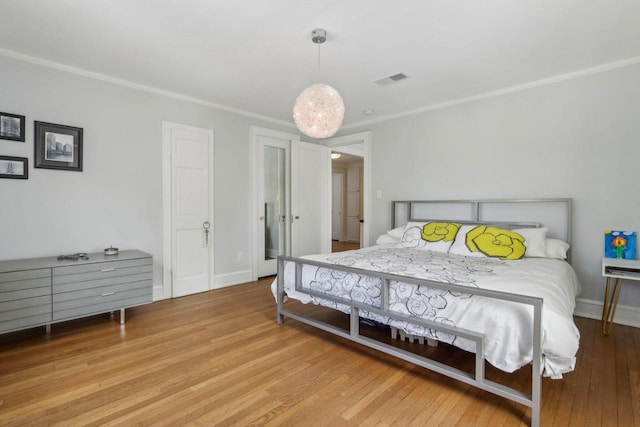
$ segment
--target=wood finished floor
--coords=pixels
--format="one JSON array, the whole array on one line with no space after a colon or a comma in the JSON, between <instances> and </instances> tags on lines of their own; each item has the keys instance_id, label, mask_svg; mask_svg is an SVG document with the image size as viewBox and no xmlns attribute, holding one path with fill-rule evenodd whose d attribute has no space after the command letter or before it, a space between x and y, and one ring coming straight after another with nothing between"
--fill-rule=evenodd
<instances>
[{"instance_id":1,"label":"wood finished floor","mask_svg":"<svg viewBox=\"0 0 640 427\"><path fill-rule=\"evenodd\" d=\"M358 249L360 248L360 244L356 242L344 242L333 240L332 243L332 252L338 252L350 250Z\"/></svg>"},{"instance_id":2,"label":"wood finished floor","mask_svg":"<svg viewBox=\"0 0 640 427\"><path fill-rule=\"evenodd\" d=\"M525 407L288 319L281 327L274 322L274 301L269 290L270 279L255 282L177 299L161 301L128 310L126 326L105 315L54 325L49 336L42 327L0 336L0 425L32 426L133 425L180 426L184 425L353 426L516 426L529 424L530 411ZM543 379L542 426L640 426L640 329L615 325L610 336L602 336L600 321L575 318L582 335L576 370L561 380ZM473 366L467 354L442 345L435 349L402 342L402 347L453 360L462 367ZM528 385L530 368L508 375L487 367L488 375L509 385ZM312 307L302 307L343 324L346 316ZM372 335L385 333L371 328Z\"/></svg>"}]
</instances>

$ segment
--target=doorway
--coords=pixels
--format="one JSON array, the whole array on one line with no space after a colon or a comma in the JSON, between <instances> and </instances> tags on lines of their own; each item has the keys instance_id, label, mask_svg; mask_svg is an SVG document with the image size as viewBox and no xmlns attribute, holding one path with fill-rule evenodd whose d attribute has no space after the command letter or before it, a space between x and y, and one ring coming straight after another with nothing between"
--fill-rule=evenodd
<instances>
[{"instance_id":1,"label":"doorway","mask_svg":"<svg viewBox=\"0 0 640 427\"><path fill-rule=\"evenodd\" d=\"M329 154L328 148L322 145L299 141L298 135L252 126L251 131L252 157L252 178L253 196L252 209L255 215L252 225L252 279L277 274L277 256L284 255L300 256L315 253L326 253L330 251L331 228L330 207L331 180Z\"/></svg>"},{"instance_id":2,"label":"doorway","mask_svg":"<svg viewBox=\"0 0 640 427\"><path fill-rule=\"evenodd\" d=\"M335 161L336 164L354 162L349 176L347 174L349 167L344 167L345 173L343 223L343 241L348 243L359 242L359 247L369 247L369 224L367 217L371 211L371 201L370 178L371 168L369 155L371 140L371 131L358 133L329 139L324 142L331 150L332 154L336 153L342 156L332 161L332 165ZM346 187L351 176L351 195ZM349 197L351 201L351 209L346 205ZM359 200L358 204L353 202ZM336 246L334 241L332 246Z\"/></svg>"},{"instance_id":3,"label":"doorway","mask_svg":"<svg viewBox=\"0 0 640 427\"><path fill-rule=\"evenodd\" d=\"M363 207L362 175L364 167L364 162L361 156L333 151L331 154L332 166L332 252L361 248L361 223Z\"/></svg>"}]
</instances>

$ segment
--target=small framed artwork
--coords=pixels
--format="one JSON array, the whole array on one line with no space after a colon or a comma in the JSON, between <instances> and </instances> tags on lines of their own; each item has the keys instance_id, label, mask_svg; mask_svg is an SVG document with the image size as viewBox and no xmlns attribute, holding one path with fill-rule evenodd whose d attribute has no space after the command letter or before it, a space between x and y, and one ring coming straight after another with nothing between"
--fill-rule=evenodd
<instances>
[{"instance_id":1,"label":"small framed artwork","mask_svg":"<svg viewBox=\"0 0 640 427\"><path fill-rule=\"evenodd\" d=\"M21 179L28 179L28 159L21 157L4 156L0 156L0 178Z\"/></svg>"},{"instance_id":2,"label":"small framed artwork","mask_svg":"<svg viewBox=\"0 0 640 427\"><path fill-rule=\"evenodd\" d=\"M35 121L34 168L54 169L72 171L82 171L83 143L83 128Z\"/></svg>"},{"instance_id":3,"label":"small framed artwork","mask_svg":"<svg viewBox=\"0 0 640 427\"><path fill-rule=\"evenodd\" d=\"M623 231L605 230L605 258L612 258L633 260L637 259L636 253L637 245L637 235L635 231Z\"/></svg>"},{"instance_id":4,"label":"small framed artwork","mask_svg":"<svg viewBox=\"0 0 640 427\"><path fill-rule=\"evenodd\" d=\"M25 142L25 116L18 115L0 112L0 139L10 140L22 142Z\"/></svg>"}]
</instances>

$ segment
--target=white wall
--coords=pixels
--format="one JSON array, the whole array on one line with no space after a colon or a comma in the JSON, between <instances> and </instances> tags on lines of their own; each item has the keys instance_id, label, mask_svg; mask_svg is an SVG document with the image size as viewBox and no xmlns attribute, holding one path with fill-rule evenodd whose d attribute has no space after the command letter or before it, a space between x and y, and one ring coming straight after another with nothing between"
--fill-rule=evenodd
<instances>
[{"instance_id":1,"label":"white wall","mask_svg":"<svg viewBox=\"0 0 640 427\"><path fill-rule=\"evenodd\" d=\"M0 260L48 256L66 253L101 251L111 245L124 249L136 248L151 253L154 258L154 285L162 285L162 119L215 130L215 220L213 233L215 248L215 276L225 283L248 275L251 254L249 233L250 175L248 168L250 156L249 126L254 124L278 129L278 125L236 114L108 83L0 56L0 111L26 116L26 143L0 140L0 155L27 157L29 161L29 180L0 179ZM33 168L33 120L80 127L84 129L84 172L70 172Z\"/></svg>"},{"instance_id":2,"label":"white wall","mask_svg":"<svg viewBox=\"0 0 640 427\"><path fill-rule=\"evenodd\" d=\"M373 198L371 241L390 227L390 201L405 199L569 197L574 199L573 262L584 289L580 297L583 303L602 300L605 285L600 273L605 229L640 230L640 73L640 64L474 102L366 126L373 131L372 152L372 192L382 191L383 198ZM640 307L640 286L625 281L619 305ZM640 324L640 311L631 310L629 314ZM358 128L342 132L354 133Z\"/></svg>"},{"instance_id":3,"label":"white wall","mask_svg":"<svg viewBox=\"0 0 640 427\"><path fill-rule=\"evenodd\" d=\"M29 157L30 167L28 181L0 179L0 260L100 250L108 246L142 249L154 255L156 285L161 285L162 257L161 121L166 120L215 129L215 217L214 232L216 277L228 282L250 270L250 173L237 173L250 162L249 126L253 124L277 129L282 126L217 109L147 93L0 56L0 111L27 115L26 143L0 140L0 155ZM361 130L371 130L372 190L382 190L383 198L373 198L370 234L372 241L389 227L389 202L394 199L526 197L572 197L574 201L574 264L584 287L582 300L602 301L603 283L600 273L604 229L640 230L640 193L638 163L640 156L640 65L635 65L545 86L341 132L348 135ZM66 172L33 168L33 120L84 127L84 172ZM625 283L620 304L640 308L640 286Z\"/></svg>"}]
</instances>

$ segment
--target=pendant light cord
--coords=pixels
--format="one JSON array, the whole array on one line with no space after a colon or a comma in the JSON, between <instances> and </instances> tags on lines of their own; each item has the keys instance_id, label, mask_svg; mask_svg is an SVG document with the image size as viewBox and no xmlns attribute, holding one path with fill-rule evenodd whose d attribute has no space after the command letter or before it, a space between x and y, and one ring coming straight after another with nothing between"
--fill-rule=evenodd
<instances>
[{"instance_id":1,"label":"pendant light cord","mask_svg":"<svg viewBox=\"0 0 640 427\"><path fill-rule=\"evenodd\" d=\"M321 70L321 62L320 49L321 43L317 43L318 49L318 55L317 74L317 78L318 82L320 80Z\"/></svg>"}]
</instances>

